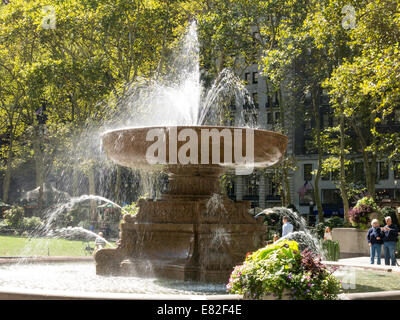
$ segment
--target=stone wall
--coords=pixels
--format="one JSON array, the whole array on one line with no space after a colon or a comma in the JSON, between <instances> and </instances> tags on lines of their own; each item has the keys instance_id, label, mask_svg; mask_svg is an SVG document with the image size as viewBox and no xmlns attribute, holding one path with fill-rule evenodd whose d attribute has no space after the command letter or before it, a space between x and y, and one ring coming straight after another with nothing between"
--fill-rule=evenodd
<instances>
[{"instance_id":1,"label":"stone wall","mask_svg":"<svg viewBox=\"0 0 400 320\"><path fill-rule=\"evenodd\" d=\"M366 241L367 231L365 230L361 230L353 228L333 228L332 231L332 236L333 240L339 241L340 253L340 258L346 258L364 256L370 256L370 251L367 240Z\"/></svg>"}]
</instances>

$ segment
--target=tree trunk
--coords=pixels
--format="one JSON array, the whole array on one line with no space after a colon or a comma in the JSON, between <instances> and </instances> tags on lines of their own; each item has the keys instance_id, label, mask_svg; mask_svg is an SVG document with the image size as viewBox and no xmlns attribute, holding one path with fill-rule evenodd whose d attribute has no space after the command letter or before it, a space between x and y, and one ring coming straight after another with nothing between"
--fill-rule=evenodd
<instances>
[{"instance_id":1,"label":"tree trunk","mask_svg":"<svg viewBox=\"0 0 400 320\"><path fill-rule=\"evenodd\" d=\"M320 197L320 193L319 184L321 174L322 164L322 156L321 135L320 120L319 107L320 93L318 87L315 87L312 93L312 98L313 110L315 121L316 126L315 127L315 137L317 146L318 154L318 159L317 172L315 176L314 189L314 198L317 208L318 212L318 216L319 222L324 222L324 215Z\"/></svg>"},{"instance_id":2,"label":"tree trunk","mask_svg":"<svg viewBox=\"0 0 400 320\"><path fill-rule=\"evenodd\" d=\"M285 164L283 163L282 167L282 172L283 176L282 183L283 183L282 190L285 195L285 201L284 205L286 206L290 204L291 204L290 186L289 183L288 174L288 170ZM279 98L280 118L281 130L283 134L286 134L285 125L285 109L283 104L282 91L283 90L279 89ZM283 159L284 163L287 159Z\"/></svg>"},{"instance_id":3,"label":"tree trunk","mask_svg":"<svg viewBox=\"0 0 400 320\"><path fill-rule=\"evenodd\" d=\"M7 203L9 194L9 190L11 181L11 177L12 165L11 167L12 161L12 146L10 142L10 149L8 152L7 160L7 164L4 178L3 183L3 202Z\"/></svg>"},{"instance_id":4,"label":"tree trunk","mask_svg":"<svg viewBox=\"0 0 400 320\"><path fill-rule=\"evenodd\" d=\"M362 153L365 172L366 184L367 190L371 197L375 199L375 193L376 173L376 155L374 154L370 157L368 152L367 149L367 144L365 139L362 133L360 128L353 121L353 126L358 137L361 145L361 149ZM370 164L370 159L371 157L371 162Z\"/></svg>"},{"instance_id":5,"label":"tree trunk","mask_svg":"<svg viewBox=\"0 0 400 320\"><path fill-rule=\"evenodd\" d=\"M9 149L7 155L7 162L5 174L3 182L3 202L7 203L9 194L9 190L11 181L12 166L13 156L13 152L14 132L14 128L12 128L10 134Z\"/></svg>"},{"instance_id":6,"label":"tree trunk","mask_svg":"<svg viewBox=\"0 0 400 320\"><path fill-rule=\"evenodd\" d=\"M40 129L39 127L35 127L35 133L33 139L33 145L35 162L36 180L36 186L40 188L39 189L38 206L41 207L43 206L43 200L44 178L44 172L45 172L44 168L43 153L41 147L41 136Z\"/></svg>"},{"instance_id":7,"label":"tree trunk","mask_svg":"<svg viewBox=\"0 0 400 320\"><path fill-rule=\"evenodd\" d=\"M344 218L346 222L349 222L348 212L349 210L349 200L347 194L347 189L345 171L345 164L344 143L344 138L345 133L344 128L344 115L342 111L340 118L340 190L344 208Z\"/></svg>"},{"instance_id":8,"label":"tree trunk","mask_svg":"<svg viewBox=\"0 0 400 320\"><path fill-rule=\"evenodd\" d=\"M79 193L78 186L78 169L76 163L73 168L72 177L72 195L75 197L77 197Z\"/></svg>"},{"instance_id":9,"label":"tree trunk","mask_svg":"<svg viewBox=\"0 0 400 320\"><path fill-rule=\"evenodd\" d=\"M94 167L95 166L91 165L88 170L88 174L89 190L89 194L91 195L95 195L95 172ZM96 201L91 199L90 202L90 221L96 221Z\"/></svg>"}]
</instances>

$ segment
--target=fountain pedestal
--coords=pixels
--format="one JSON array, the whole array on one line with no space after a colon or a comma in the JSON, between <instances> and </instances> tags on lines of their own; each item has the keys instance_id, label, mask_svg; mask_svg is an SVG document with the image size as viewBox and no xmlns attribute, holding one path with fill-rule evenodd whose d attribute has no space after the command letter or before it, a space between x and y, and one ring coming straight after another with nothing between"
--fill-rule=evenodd
<instances>
[{"instance_id":1,"label":"fountain pedestal","mask_svg":"<svg viewBox=\"0 0 400 320\"><path fill-rule=\"evenodd\" d=\"M116 249L101 250L96 253L97 274L136 275L143 275L184 280L195 280L205 282L227 282L234 266L242 262L247 252L253 251L264 245L264 241L266 228L263 224L263 218L257 220L248 213L250 202L246 201L235 202L215 192L219 190L219 175L221 171L215 169L191 168L178 173L170 173L169 191L159 201L139 200L139 211L136 216L124 215L122 226L121 247Z\"/></svg>"}]
</instances>

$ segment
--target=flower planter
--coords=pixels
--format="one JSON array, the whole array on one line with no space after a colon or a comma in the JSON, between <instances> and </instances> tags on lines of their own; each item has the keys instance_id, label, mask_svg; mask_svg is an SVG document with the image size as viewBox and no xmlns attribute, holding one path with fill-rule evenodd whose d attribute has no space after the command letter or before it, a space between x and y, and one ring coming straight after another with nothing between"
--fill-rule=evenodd
<instances>
[{"instance_id":1,"label":"flower planter","mask_svg":"<svg viewBox=\"0 0 400 320\"><path fill-rule=\"evenodd\" d=\"M289 291L285 289L283 292L282 297L282 299L279 299L279 297L275 296L272 294L264 294L261 298L260 300L291 300L289 293ZM250 296L251 295L247 293L243 296L244 300L255 300Z\"/></svg>"},{"instance_id":2,"label":"flower planter","mask_svg":"<svg viewBox=\"0 0 400 320\"><path fill-rule=\"evenodd\" d=\"M367 230L362 230L354 228L334 228L332 231L332 236L333 240L339 242L340 254L340 258L346 258L364 256L370 256L370 249L366 240Z\"/></svg>"}]
</instances>

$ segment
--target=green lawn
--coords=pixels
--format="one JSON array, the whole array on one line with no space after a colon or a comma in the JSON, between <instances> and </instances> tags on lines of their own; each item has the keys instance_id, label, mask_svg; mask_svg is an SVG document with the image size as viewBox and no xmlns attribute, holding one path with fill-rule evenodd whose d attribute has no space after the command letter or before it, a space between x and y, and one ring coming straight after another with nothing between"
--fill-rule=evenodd
<instances>
[{"instance_id":1,"label":"green lawn","mask_svg":"<svg viewBox=\"0 0 400 320\"><path fill-rule=\"evenodd\" d=\"M31 238L12 236L0 236L0 256L48 256L81 256L90 255L85 251L86 241L80 241L60 239L36 238ZM94 241L91 241L89 246L94 247Z\"/></svg>"}]
</instances>

